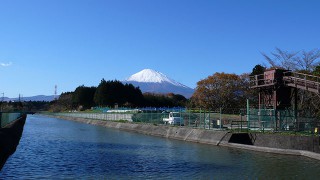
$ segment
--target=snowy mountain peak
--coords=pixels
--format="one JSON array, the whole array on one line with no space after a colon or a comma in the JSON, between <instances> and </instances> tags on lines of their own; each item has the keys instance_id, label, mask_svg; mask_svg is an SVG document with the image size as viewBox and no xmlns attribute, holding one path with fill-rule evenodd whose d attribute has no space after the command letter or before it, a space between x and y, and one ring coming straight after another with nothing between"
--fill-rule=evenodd
<instances>
[{"instance_id":1,"label":"snowy mountain peak","mask_svg":"<svg viewBox=\"0 0 320 180\"><path fill-rule=\"evenodd\" d=\"M168 77L162 73L151 69L145 69L135 74L134 74L124 81L122 82L125 83L129 83L135 86L140 88L143 93L149 92L150 93L155 93L164 94L169 93L180 94L188 98L190 98L194 92L194 89L188 87Z\"/></svg>"},{"instance_id":2,"label":"snowy mountain peak","mask_svg":"<svg viewBox=\"0 0 320 180\"><path fill-rule=\"evenodd\" d=\"M129 77L126 81L132 81L148 83L162 83L166 82L177 86L187 87L186 86L171 79L162 73L151 69L145 69Z\"/></svg>"}]
</instances>

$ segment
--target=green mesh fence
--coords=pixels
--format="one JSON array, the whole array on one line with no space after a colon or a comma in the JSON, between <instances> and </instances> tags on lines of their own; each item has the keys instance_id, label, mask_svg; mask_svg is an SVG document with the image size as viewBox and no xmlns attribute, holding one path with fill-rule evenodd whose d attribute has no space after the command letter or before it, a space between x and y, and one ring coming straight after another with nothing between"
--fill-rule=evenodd
<instances>
[{"instance_id":1,"label":"green mesh fence","mask_svg":"<svg viewBox=\"0 0 320 180\"><path fill-rule=\"evenodd\" d=\"M70 117L92 119L110 121L116 121L123 120L131 122L144 123L160 124L165 125L164 118L169 118L169 112L165 112L143 111L145 112L125 113L93 113L74 112L56 113L45 113L47 114L57 116L65 116ZM184 126L196 128L203 128L207 129L218 128L223 128L228 122L225 115L222 115L218 112L200 110L191 110L176 112L174 113L178 113L178 118L182 120L178 123L172 125L179 126ZM219 119L222 118L222 120Z\"/></svg>"},{"instance_id":2,"label":"green mesh fence","mask_svg":"<svg viewBox=\"0 0 320 180\"><path fill-rule=\"evenodd\" d=\"M307 131L311 132L320 127L320 123L317 123L317 120L313 118L299 117L300 116L295 117L295 112L292 110L284 110L264 109L256 109L250 108L248 114L246 109L231 111L237 114L227 114L229 111L225 113L218 111L210 111L199 109L187 109L183 111L176 111L179 120L175 123L169 123L163 120L169 118L169 112L165 111L142 111L116 112L118 111L99 113L85 113L81 112L59 113L54 113L50 115L75 117L100 120L109 121L117 121L122 120L137 123L147 123L160 125L179 126L206 129L227 129L245 131Z\"/></svg>"},{"instance_id":3,"label":"green mesh fence","mask_svg":"<svg viewBox=\"0 0 320 180\"><path fill-rule=\"evenodd\" d=\"M317 121L318 122L316 118L308 117L301 117L295 114L294 110L287 109L285 110L263 109L250 109L248 114L247 114L245 118L247 118L248 122L247 123L247 127L251 130L260 130L283 131L312 131L319 126L318 125Z\"/></svg>"},{"instance_id":4,"label":"green mesh fence","mask_svg":"<svg viewBox=\"0 0 320 180\"><path fill-rule=\"evenodd\" d=\"M272 130L274 129L276 125L275 112L273 109L260 109L262 110L256 109L250 109L249 112L249 114L247 114L246 120L248 120L248 128L251 130L264 130L264 129L268 130ZM249 119L248 117L249 115Z\"/></svg>"},{"instance_id":5,"label":"green mesh fence","mask_svg":"<svg viewBox=\"0 0 320 180\"><path fill-rule=\"evenodd\" d=\"M151 123L158 124L163 123L163 118L167 117L164 115L166 114L160 113L154 113L150 112L152 113L137 113L132 116L132 121L134 122L138 122Z\"/></svg>"},{"instance_id":6,"label":"green mesh fence","mask_svg":"<svg viewBox=\"0 0 320 180\"><path fill-rule=\"evenodd\" d=\"M2 113L4 112L0 113L1 117L0 115L1 119L1 128L5 127L6 126L11 123L17 119L21 116L21 113Z\"/></svg>"}]
</instances>

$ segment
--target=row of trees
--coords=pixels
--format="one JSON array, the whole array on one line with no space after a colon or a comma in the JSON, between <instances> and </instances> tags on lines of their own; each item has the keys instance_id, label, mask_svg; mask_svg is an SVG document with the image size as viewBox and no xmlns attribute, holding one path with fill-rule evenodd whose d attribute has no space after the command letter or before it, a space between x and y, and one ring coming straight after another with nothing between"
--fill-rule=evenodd
<instances>
[{"instance_id":1,"label":"row of trees","mask_svg":"<svg viewBox=\"0 0 320 180\"><path fill-rule=\"evenodd\" d=\"M123 84L119 81L106 81L102 79L93 96L93 100L96 105L101 106L112 106L115 104L117 104L121 106L134 106L132 107L144 105L143 104L144 98L140 89L135 87L131 84Z\"/></svg>"},{"instance_id":2,"label":"row of trees","mask_svg":"<svg viewBox=\"0 0 320 180\"><path fill-rule=\"evenodd\" d=\"M10 101L8 102L0 102L0 108L2 112L8 112L25 111L31 111L29 112L36 111L46 111L49 109L50 103L45 101L24 101L22 102L18 101L16 102Z\"/></svg>"},{"instance_id":3,"label":"row of trees","mask_svg":"<svg viewBox=\"0 0 320 180\"><path fill-rule=\"evenodd\" d=\"M144 107L148 106L157 107L162 107L185 106L187 100L184 96L171 93L165 95L161 94L142 93L139 87L135 87L131 84L123 84L119 81L116 80L112 81L107 81L102 79L100 83L97 87L87 87L83 85L76 88L75 91L71 92L62 93L57 101L52 102L51 109L53 111L76 110L83 110L88 109L95 106L106 107L112 107L116 105L120 107Z\"/></svg>"}]
</instances>

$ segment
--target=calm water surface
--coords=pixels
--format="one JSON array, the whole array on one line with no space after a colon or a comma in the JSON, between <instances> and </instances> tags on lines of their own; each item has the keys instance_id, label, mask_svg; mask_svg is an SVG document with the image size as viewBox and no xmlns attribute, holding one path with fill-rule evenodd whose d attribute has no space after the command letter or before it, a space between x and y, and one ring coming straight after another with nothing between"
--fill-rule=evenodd
<instances>
[{"instance_id":1,"label":"calm water surface","mask_svg":"<svg viewBox=\"0 0 320 180\"><path fill-rule=\"evenodd\" d=\"M29 115L26 122L22 138L15 154L11 156L2 170L0 177L2 179L106 179L226 179L316 179L320 177L320 162L309 158L282 155L268 154L254 152L179 141L149 136L127 132L69 121L33 115Z\"/></svg>"}]
</instances>

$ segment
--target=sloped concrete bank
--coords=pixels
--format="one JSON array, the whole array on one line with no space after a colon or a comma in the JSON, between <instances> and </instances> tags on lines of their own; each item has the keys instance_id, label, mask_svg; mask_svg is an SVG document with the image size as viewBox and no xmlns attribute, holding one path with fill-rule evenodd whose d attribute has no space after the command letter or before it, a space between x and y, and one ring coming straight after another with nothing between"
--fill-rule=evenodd
<instances>
[{"instance_id":1,"label":"sloped concrete bank","mask_svg":"<svg viewBox=\"0 0 320 180\"><path fill-rule=\"evenodd\" d=\"M249 133L231 133L227 131L218 131L180 127L176 127L160 125L157 126L152 124L143 124L125 123L109 121L94 120L79 118L60 116L49 116L52 117L68 120L111 128L139 133L149 135L185 141L228 147L262 152L282 154L304 156L315 159L320 160L319 137L285 135L273 134Z\"/></svg>"},{"instance_id":2,"label":"sloped concrete bank","mask_svg":"<svg viewBox=\"0 0 320 180\"><path fill-rule=\"evenodd\" d=\"M128 131L149 135L167 138L180 140L192 142L210 144L214 145L218 145L228 132L226 131L204 131L206 130L179 127L165 126L161 125L157 126L152 124L144 124L124 123L109 121L92 120L88 119L68 117L54 116L56 118L75 121L83 123L118 129Z\"/></svg>"}]
</instances>

